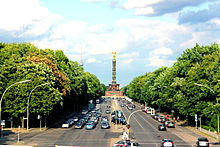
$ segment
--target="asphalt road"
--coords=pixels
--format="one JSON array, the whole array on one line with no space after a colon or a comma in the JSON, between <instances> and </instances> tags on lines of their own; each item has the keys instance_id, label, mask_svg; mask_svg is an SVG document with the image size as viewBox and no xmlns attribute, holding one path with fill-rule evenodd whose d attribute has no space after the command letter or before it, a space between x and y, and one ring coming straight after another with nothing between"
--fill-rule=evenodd
<instances>
[{"instance_id":1,"label":"asphalt road","mask_svg":"<svg viewBox=\"0 0 220 147\"><path fill-rule=\"evenodd\" d=\"M190 147L194 145L195 145L195 141L188 139L190 140L184 140L176 135L174 134L177 133L184 133L192 135L197 137L199 136L185 129L177 128L167 128L167 131L160 131L158 130L158 126L160 123L153 119L152 119L150 114L146 114L145 112L140 111L133 114L130 119L130 129L131 131L130 136L131 138L135 138L142 146L153 147L158 147L162 144L160 144L161 140L165 138L173 140L176 146L181 147ZM128 110L127 107L122 107L122 109L127 118L128 118L130 114L138 109L136 108L132 110Z\"/></svg>"},{"instance_id":2,"label":"asphalt road","mask_svg":"<svg viewBox=\"0 0 220 147\"><path fill-rule=\"evenodd\" d=\"M35 133L33 132L20 134L20 143L22 144L29 145L33 145L36 147L54 147L55 145L74 146L79 146L100 147L106 147L110 143L109 139L113 137L119 137L113 133L111 133L109 129L101 129L101 123L100 119L99 122L94 130L86 130L84 125L84 129L75 129L74 126L70 128L52 128L45 131L39 132L39 131ZM13 136L10 142L10 139L6 141L2 140L4 143L2 144L13 144L17 143L15 137L13 142ZM102 114L105 115L110 116L110 114L105 114L106 107L106 103L102 104L101 103L102 110ZM107 103L110 104L111 106L111 103Z\"/></svg>"},{"instance_id":3,"label":"asphalt road","mask_svg":"<svg viewBox=\"0 0 220 147\"><path fill-rule=\"evenodd\" d=\"M74 127L68 128L52 128L45 131L41 131L26 133L21 133L20 140L21 144L29 145L33 145L36 147L54 147L55 145L72 146L78 146L101 147L105 147L109 146L111 138L118 138L121 133L114 133L107 129L101 129L101 125L99 120L99 122L95 129L91 130L86 130L84 125L84 129L74 129ZM176 126L176 128L168 128L167 131L158 131L158 125L159 123L155 120L151 118L151 116L141 111L133 114L130 120L130 126L131 124L130 133L130 137L135 138L141 146L146 147L160 147L160 141L164 138L168 138L172 139L177 147L188 147L195 146L195 139L199 136L191 131L182 127ZM16 135L13 136L7 140L0 140L0 144L16 144L17 142ZM139 109L135 108L134 110L128 110L127 107L121 107L127 119L131 113ZM111 103L101 103L102 110L102 114L105 115L106 105L111 105ZM110 117L110 114L106 115ZM111 122L110 125L114 125Z\"/></svg>"}]
</instances>

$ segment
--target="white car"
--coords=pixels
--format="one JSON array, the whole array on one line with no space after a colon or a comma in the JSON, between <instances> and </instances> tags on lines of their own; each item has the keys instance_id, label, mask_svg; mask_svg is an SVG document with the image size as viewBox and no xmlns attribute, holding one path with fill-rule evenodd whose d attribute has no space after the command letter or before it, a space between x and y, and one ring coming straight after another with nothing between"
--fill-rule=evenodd
<instances>
[{"instance_id":1,"label":"white car","mask_svg":"<svg viewBox=\"0 0 220 147\"><path fill-rule=\"evenodd\" d=\"M74 117L73 118L74 122L77 122L78 121L78 117L76 116Z\"/></svg>"},{"instance_id":2,"label":"white car","mask_svg":"<svg viewBox=\"0 0 220 147\"><path fill-rule=\"evenodd\" d=\"M174 143L173 140L169 139L163 139L161 142L161 147L174 147Z\"/></svg>"},{"instance_id":3,"label":"white car","mask_svg":"<svg viewBox=\"0 0 220 147\"><path fill-rule=\"evenodd\" d=\"M86 110L82 110L82 113L80 114L84 115L88 113L88 111Z\"/></svg>"},{"instance_id":4,"label":"white car","mask_svg":"<svg viewBox=\"0 0 220 147\"><path fill-rule=\"evenodd\" d=\"M196 143L196 146L199 147L209 147L209 142L207 138L203 137L199 137Z\"/></svg>"},{"instance_id":5,"label":"white car","mask_svg":"<svg viewBox=\"0 0 220 147\"><path fill-rule=\"evenodd\" d=\"M69 128L70 126L69 122L67 121L62 124L62 128Z\"/></svg>"}]
</instances>

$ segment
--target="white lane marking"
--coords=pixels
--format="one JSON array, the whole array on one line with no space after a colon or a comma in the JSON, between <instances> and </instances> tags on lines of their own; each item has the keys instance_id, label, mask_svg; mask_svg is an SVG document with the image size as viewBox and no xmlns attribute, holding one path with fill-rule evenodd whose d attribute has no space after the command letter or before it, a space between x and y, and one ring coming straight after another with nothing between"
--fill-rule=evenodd
<instances>
[{"instance_id":1,"label":"white lane marking","mask_svg":"<svg viewBox=\"0 0 220 147\"><path fill-rule=\"evenodd\" d=\"M147 120L142 116L140 114L136 114L138 115L148 123L151 127L156 129L157 131L157 127L156 127L150 123L147 121L149 120Z\"/></svg>"}]
</instances>

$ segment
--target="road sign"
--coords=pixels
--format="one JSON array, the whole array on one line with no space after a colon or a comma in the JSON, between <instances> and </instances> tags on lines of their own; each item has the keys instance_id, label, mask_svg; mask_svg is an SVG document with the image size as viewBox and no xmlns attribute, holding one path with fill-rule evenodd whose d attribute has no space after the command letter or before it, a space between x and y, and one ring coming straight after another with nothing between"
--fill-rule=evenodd
<instances>
[{"instance_id":1,"label":"road sign","mask_svg":"<svg viewBox=\"0 0 220 147\"><path fill-rule=\"evenodd\" d=\"M198 118L197 120L197 114L195 114L195 120L197 123Z\"/></svg>"},{"instance_id":2,"label":"road sign","mask_svg":"<svg viewBox=\"0 0 220 147\"><path fill-rule=\"evenodd\" d=\"M5 120L1 120L1 126L5 126Z\"/></svg>"}]
</instances>

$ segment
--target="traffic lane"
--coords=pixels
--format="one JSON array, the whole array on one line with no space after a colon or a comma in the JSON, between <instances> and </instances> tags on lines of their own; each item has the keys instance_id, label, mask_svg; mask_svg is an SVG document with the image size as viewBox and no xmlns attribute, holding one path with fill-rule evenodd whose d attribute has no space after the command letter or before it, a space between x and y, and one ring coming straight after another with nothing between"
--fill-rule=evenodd
<instances>
[{"instance_id":1,"label":"traffic lane","mask_svg":"<svg viewBox=\"0 0 220 147\"><path fill-rule=\"evenodd\" d=\"M84 131L81 135L77 137L73 145L78 146L87 146L102 147L107 145L111 142L107 139L109 138L105 138L106 134L111 131L109 130L111 129L101 129L101 117L96 127L92 130L88 130L84 129ZM110 121L110 115L105 113L106 107L110 103L103 103L101 106L102 112L102 116L105 115L107 115Z\"/></svg>"},{"instance_id":2,"label":"traffic lane","mask_svg":"<svg viewBox=\"0 0 220 147\"><path fill-rule=\"evenodd\" d=\"M158 131L158 127L157 129L159 123L155 122L151 117L147 117L147 116L145 113L141 112L137 112L131 117L130 122L132 130L132 131L136 137L138 142L144 145L152 145L153 147L153 143L155 145L159 145L161 140L164 138L170 138L174 140L174 143L178 145L179 146L190 146L181 139L175 135L168 131ZM135 110L131 111L126 108L124 108L124 112L127 117Z\"/></svg>"},{"instance_id":3,"label":"traffic lane","mask_svg":"<svg viewBox=\"0 0 220 147\"><path fill-rule=\"evenodd\" d=\"M109 143L108 138L105 138L107 132L109 132L109 130L105 130L100 128L100 120L99 123L94 130L86 130L85 127L82 129L74 129L74 126L70 128L64 128L50 129L37 135L30 137L32 138L27 138L21 141L24 142L26 144L34 144L37 146L53 146L57 144L58 145L67 145L94 146L98 146L102 147ZM105 114L105 110L104 108L105 106L101 107L103 108L102 114Z\"/></svg>"},{"instance_id":4,"label":"traffic lane","mask_svg":"<svg viewBox=\"0 0 220 147\"><path fill-rule=\"evenodd\" d=\"M157 133L157 132L156 128L154 128L146 122L142 119L138 117L136 117L137 114L142 112L136 112L135 114L131 116L130 121L131 128L130 131L135 135L130 135L131 137L135 137L136 140L143 146L145 146L147 144L149 146L157 146L160 142L161 141L158 137L158 136L160 137L161 135ZM126 107L123 110L127 118L133 111L128 110Z\"/></svg>"},{"instance_id":5,"label":"traffic lane","mask_svg":"<svg viewBox=\"0 0 220 147\"><path fill-rule=\"evenodd\" d=\"M195 133L190 130L180 126L176 125L175 128L169 128L166 130L177 136L183 140L184 140L184 142L191 145L195 145L195 143L198 137L199 137L201 136ZM153 120L150 114L145 114L147 113L143 112L142 115L145 118L150 118L147 120L151 123L155 122L158 123L158 120L157 122L154 118Z\"/></svg>"}]
</instances>

